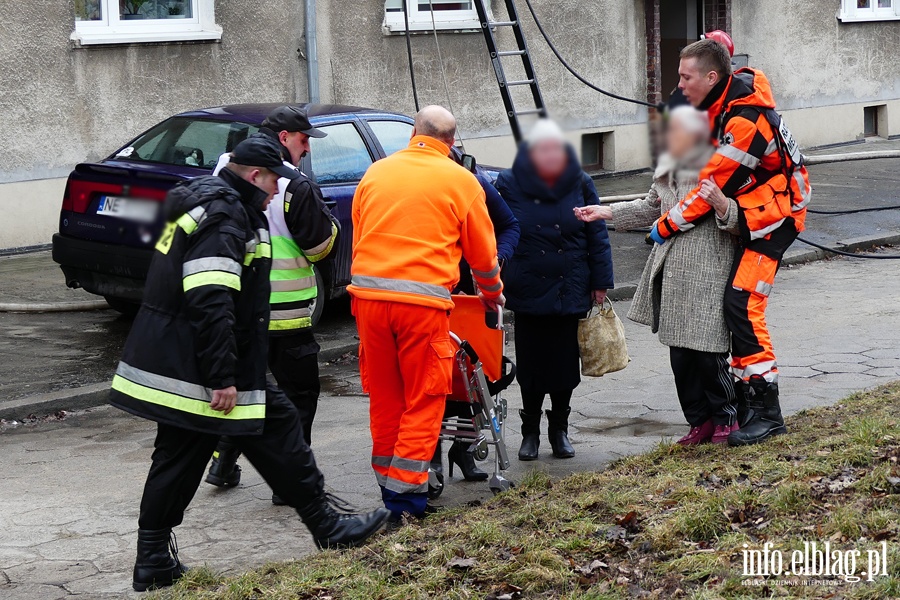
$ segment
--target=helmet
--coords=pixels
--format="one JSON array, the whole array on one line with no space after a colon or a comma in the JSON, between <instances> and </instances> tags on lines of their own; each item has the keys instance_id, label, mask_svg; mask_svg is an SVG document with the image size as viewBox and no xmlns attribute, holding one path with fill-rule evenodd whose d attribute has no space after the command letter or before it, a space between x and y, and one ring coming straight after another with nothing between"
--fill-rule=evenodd
<instances>
[{"instance_id":1,"label":"helmet","mask_svg":"<svg viewBox=\"0 0 900 600\"><path fill-rule=\"evenodd\" d=\"M710 39L718 42L725 46L731 56L733 57L735 49L733 41L729 34L721 30L714 30L709 32L708 32L701 37L704 39Z\"/></svg>"}]
</instances>

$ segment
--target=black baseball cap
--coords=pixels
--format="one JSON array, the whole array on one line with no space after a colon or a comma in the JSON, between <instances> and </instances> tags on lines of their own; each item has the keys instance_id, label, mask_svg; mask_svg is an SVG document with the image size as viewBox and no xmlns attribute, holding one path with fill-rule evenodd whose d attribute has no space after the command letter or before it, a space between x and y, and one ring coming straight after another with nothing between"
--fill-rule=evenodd
<instances>
[{"instance_id":1,"label":"black baseball cap","mask_svg":"<svg viewBox=\"0 0 900 600\"><path fill-rule=\"evenodd\" d=\"M296 170L285 165L282 157L280 144L267 137L254 135L239 143L233 150L231 154L231 162L242 165L265 168L275 173L281 177L292 178L296 176Z\"/></svg>"},{"instance_id":2,"label":"black baseball cap","mask_svg":"<svg viewBox=\"0 0 900 600\"><path fill-rule=\"evenodd\" d=\"M284 131L293 132L300 132L314 138L325 138L327 134L311 125L306 110L297 106L290 106L286 105L277 108L271 112L263 122L262 126L270 129L276 132Z\"/></svg>"}]
</instances>

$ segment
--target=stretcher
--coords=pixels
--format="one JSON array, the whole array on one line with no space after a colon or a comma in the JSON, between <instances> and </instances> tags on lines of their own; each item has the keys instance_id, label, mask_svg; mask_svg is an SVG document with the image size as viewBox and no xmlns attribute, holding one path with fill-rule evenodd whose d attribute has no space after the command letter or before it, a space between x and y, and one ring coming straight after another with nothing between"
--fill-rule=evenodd
<instances>
[{"instance_id":1,"label":"stretcher","mask_svg":"<svg viewBox=\"0 0 900 600\"><path fill-rule=\"evenodd\" d=\"M493 447L494 472L489 481L490 489L495 493L507 490L514 484L502 475L510 466L504 434L508 411L507 401L502 394L515 378L515 365L503 354L506 341L506 335L502 319L502 311L487 311L477 296L453 295L454 307L450 316L451 338L457 346L453 376L453 390L447 399L447 409L442 425L440 437L445 440L462 440L467 442L477 461L487 460ZM429 474L430 497L437 498L443 490L443 483L432 470Z\"/></svg>"}]
</instances>

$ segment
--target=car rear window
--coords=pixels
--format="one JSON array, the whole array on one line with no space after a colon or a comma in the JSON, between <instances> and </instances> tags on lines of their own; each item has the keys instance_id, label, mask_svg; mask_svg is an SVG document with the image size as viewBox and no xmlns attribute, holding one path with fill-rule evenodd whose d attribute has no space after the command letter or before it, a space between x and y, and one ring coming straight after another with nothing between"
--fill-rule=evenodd
<instances>
[{"instance_id":1,"label":"car rear window","mask_svg":"<svg viewBox=\"0 0 900 600\"><path fill-rule=\"evenodd\" d=\"M237 122L230 122L179 117L174 117L163 122L142 135L117 153L113 158L134 161L143 161L180 166L196 167L210 169L214 168L221 154L231 151L239 143L258 130L258 126Z\"/></svg>"}]
</instances>

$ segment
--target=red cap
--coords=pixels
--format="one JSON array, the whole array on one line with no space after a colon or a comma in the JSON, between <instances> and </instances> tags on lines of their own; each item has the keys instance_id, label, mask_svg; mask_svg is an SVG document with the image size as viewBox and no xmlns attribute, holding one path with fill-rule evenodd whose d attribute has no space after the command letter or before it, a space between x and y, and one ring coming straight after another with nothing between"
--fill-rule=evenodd
<instances>
[{"instance_id":1,"label":"red cap","mask_svg":"<svg viewBox=\"0 0 900 600\"><path fill-rule=\"evenodd\" d=\"M710 39L718 42L725 46L731 56L733 57L735 49L733 41L729 34L721 30L713 30L703 35L703 39Z\"/></svg>"}]
</instances>

